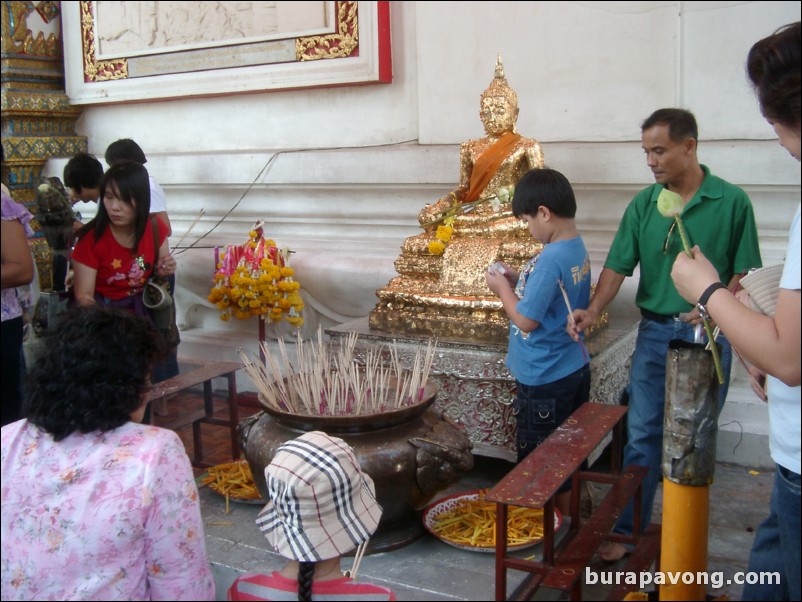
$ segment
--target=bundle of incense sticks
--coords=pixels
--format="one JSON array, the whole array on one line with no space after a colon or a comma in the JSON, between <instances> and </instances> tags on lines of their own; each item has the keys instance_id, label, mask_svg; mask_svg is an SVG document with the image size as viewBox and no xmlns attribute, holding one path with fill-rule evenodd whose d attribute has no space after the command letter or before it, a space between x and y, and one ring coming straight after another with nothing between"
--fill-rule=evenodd
<instances>
[{"instance_id":1,"label":"bundle of incense sticks","mask_svg":"<svg viewBox=\"0 0 802 602\"><path fill-rule=\"evenodd\" d=\"M261 401L268 409L302 415L328 416L371 415L421 404L438 343L430 339L425 347L419 345L409 363L402 360L397 343L369 347L362 351L364 357L361 362L355 357L358 335L352 332L338 345L334 347L323 339L322 329L318 329L316 341L304 341L299 334L296 340L294 362L290 357L283 339L278 340L278 357L264 342L260 345L265 362L254 361L240 350L245 372L256 386Z\"/></svg>"}]
</instances>

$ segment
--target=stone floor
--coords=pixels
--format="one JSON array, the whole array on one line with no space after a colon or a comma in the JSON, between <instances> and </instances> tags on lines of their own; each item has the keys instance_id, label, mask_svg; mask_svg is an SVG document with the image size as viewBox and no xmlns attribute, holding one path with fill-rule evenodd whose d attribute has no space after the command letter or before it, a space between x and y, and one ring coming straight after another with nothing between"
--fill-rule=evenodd
<instances>
[{"instance_id":1,"label":"stone floor","mask_svg":"<svg viewBox=\"0 0 802 602\"><path fill-rule=\"evenodd\" d=\"M400 600L491 600L494 596L494 555L458 550L426 534L415 542L400 549L365 557L360 568L360 579L389 586ZM732 600L740 599L742 586L733 582L737 572L745 570L755 529L767 513L773 473L738 465L719 463L710 494L709 572L720 571L723 578L723 588L707 588L709 595ZM200 494L207 546L217 586L217 600L224 600L227 587L240 572L268 572L281 566L283 561L266 548L266 542L253 524L260 505L232 503L227 514L224 499L205 487L200 487ZM504 460L476 457L476 467L458 483L439 495L492 485L511 468ZM207 460L211 462L225 462L231 459L229 432L223 427L202 424ZM168 416L156 417L156 423L173 420L201 402L199 390L178 395L167 404ZM609 586L600 584L584 586L582 599L605 599ZM601 577L611 578L618 565L597 561L589 568ZM559 591L541 590L534 599L547 600L566 599ZM192 448L191 425L176 429L190 452ZM511 571L507 574L510 592L523 574ZM540 554L540 545L518 553L524 558ZM215 401L216 411L225 416L225 404L222 397ZM656 518L661 515L661 491L657 491ZM253 412L253 408L240 408L242 417ZM350 561L346 560L343 567L347 569ZM204 470L196 469L197 476Z\"/></svg>"}]
</instances>

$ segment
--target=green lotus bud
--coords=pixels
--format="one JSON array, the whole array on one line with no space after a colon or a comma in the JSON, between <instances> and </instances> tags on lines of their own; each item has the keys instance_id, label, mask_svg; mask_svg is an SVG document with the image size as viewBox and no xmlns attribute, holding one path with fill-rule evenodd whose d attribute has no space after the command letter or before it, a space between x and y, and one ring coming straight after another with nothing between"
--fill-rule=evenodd
<instances>
[{"instance_id":1,"label":"green lotus bud","mask_svg":"<svg viewBox=\"0 0 802 602\"><path fill-rule=\"evenodd\" d=\"M684 207L684 201L680 195L667 189L663 188L658 197L657 202L657 206L658 210L662 216L672 218L681 214Z\"/></svg>"}]
</instances>

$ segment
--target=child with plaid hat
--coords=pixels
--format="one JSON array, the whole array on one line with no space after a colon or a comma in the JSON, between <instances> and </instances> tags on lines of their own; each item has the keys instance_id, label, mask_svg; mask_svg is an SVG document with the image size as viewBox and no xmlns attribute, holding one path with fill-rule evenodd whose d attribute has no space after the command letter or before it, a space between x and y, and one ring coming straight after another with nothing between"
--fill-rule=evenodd
<instances>
[{"instance_id":1,"label":"child with plaid hat","mask_svg":"<svg viewBox=\"0 0 802 602\"><path fill-rule=\"evenodd\" d=\"M292 594L297 594L297 600L361 600L397 600L388 588L355 582L359 562L370 537L377 528L382 511L376 500L374 483L369 475L363 473L351 447L342 440L314 430L282 445L265 471L269 500L256 522L270 544L278 554L291 560L284 568L269 575L248 574L238 577L228 591L228 600L293 600ZM340 567L341 556L357 547L352 573L345 577Z\"/></svg>"}]
</instances>

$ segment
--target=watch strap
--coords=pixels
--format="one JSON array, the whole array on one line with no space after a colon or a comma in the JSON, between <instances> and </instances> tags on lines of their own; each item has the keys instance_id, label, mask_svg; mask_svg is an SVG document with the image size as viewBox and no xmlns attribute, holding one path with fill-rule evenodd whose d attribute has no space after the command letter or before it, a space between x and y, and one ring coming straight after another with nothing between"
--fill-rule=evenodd
<instances>
[{"instance_id":1,"label":"watch strap","mask_svg":"<svg viewBox=\"0 0 802 602\"><path fill-rule=\"evenodd\" d=\"M723 283L719 282L715 282L705 289L705 290L700 297L697 303L697 307L703 316L708 316L707 305L710 298L714 292L720 289L725 289L727 288Z\"/></svg>"}]
</instances>

